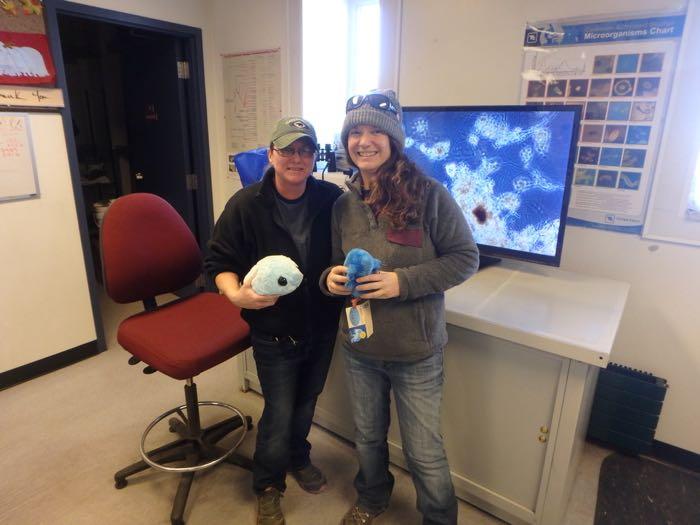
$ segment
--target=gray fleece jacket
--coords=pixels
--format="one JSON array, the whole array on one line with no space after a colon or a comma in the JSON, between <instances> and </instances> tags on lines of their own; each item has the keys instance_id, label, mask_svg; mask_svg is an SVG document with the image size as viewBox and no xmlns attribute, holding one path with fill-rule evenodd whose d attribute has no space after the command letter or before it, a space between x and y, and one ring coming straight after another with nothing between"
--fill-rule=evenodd
<instances>
[{"instance_id":1,"label":"gray fleece jacket","mask_svg":"<svg viewBox=\"0 0 700 525\"><path fill-rule=\"evenodd\" d=\"M361 177L357 175L347 183L350 190L337 199L332 212L332 265L343 264L346 254L353 248L363 248L382 262L381 270L397 272L401 296L390 299L370 300L374 332L372 336L357 343L349 342L347 318L344 309L341 315L339 336L346 347L367 358L398 361L413 361L422 359L443 348L447 341L444 301L444 291L464 281L476 272L478 265L478 250L462 211L443 185L432 178L423 203L422 223L410 225L404 231L394 231L384 217L376 219L369 206L364 203L360 193ZM321 288L327 295L326 278L330 267L320 277Z\"/></svg>"}]
</instances>

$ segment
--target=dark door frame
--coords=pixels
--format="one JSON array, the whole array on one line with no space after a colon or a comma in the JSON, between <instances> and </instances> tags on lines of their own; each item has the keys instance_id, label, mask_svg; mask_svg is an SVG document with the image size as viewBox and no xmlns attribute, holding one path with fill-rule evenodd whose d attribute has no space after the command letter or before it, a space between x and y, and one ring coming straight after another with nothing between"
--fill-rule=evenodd
<instances>
[{"instance_id":1,"label":"dark door frame","mask_svg":"<svg viewBox=\"0 0 700 525\"><path fill-rule=\"evenodd\" d=\"M191 131L192 163L197 179L197 188L195 196L198 229L197 236L203 250L213 228L213 220L209 148L204 79L202 35L201 29L106 9L60 0L44 0L47 34L56 68L57 80L56 87L62 89L65 106L59 110L62 117L80 234L96 333L98 351L107 349L99 304L99 287L95 273L102 270L94 267L91 251L87 220L84 211L84 202L80 179L76 146L72 124L72 117L68 94L65 70L59 32L58 15L65 15L160 33L179 38L183 41L190 72L188 116Z\"/></svg>"}]
</instances>

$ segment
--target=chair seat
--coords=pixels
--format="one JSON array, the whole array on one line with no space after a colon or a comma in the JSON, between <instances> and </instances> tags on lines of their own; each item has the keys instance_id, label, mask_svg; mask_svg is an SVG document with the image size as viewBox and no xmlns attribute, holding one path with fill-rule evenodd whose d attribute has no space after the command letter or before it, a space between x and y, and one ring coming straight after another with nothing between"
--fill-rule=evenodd
<instances>
[{"instance_id":1,"label":"chair seat","mask_svg":"<svg viewBox=\"0 0 700 525\"><path fill-rule=\"evenodd\" d=\"M240 311L225 296L209 292L205 292L188 298L175 301L152 311L143 312L127 318L119 326L117 340L122 347L148 365L175 379L191 378L241 352L249 347L249 327L240 315Z\"/></svg>"}]
</instances>

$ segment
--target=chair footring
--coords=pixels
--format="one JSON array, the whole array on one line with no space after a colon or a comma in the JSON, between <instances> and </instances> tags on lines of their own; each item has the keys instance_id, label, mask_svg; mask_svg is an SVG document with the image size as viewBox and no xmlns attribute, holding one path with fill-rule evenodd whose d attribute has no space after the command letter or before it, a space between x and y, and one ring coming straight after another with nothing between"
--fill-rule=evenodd
<instances>
[{"instance_id":1,"label":"chair footring","mask_svg":"<svg viewBox=\"0 0 700 525\"><path fill-rule=\"evenodd\" d=\"M200 430L200 434L208 439L181 438L146 453L151 462L157 461L162 464L185 460L189 465L197 465L201 459L218 458L215 462L210 462L206 464L210 466L222 461L251 471L254 463L251 459L234 452L242 439L230 450L216 444L216 440L223 438L232 431L243 426L245 431L253 424L250 416L235 416ZM200 469L180 471L181 477L173 503L171 514L171 525L184 525L183 517L190 489L197 471ZM118 471L114 476L116 488L120 489L126 487L128 483L128 477L148 469L153 466L143 459Z\"/></svg>"},{"instance_id":2,"label":"chair footring","mask_svg":"<svg viewBox=\"0 0 700 525\"><path fill-rule=\"evenodd\" d=\"M159 470L170 472L194 472L211 467L223 461L239 447L251 425L251 418L241 413L237 408L225 403L213 401L202 401L197 403L195 410L198 411L198 406L212 406L222 408L234 413L234 416L202 429L197 425L193 428L174 418L169 421L169 428L184 436L179 439L148 452L144 449L147 437L153 428L161 421L176 413L182 414L182 410L187 409L187 404L176 407L160 415L148 425L142 436L140 450L143 460L147 465ZM179 467L167 466L157 456L163 452L178 448L185 443L190 447L194 447L197 452L198 460L204 458L209 459L204 463ZM230 433L241 427L242 432L232 447L225 449L213 446ZM216 449L217 453L213 454Z\"/></svg>"}]
</instances>

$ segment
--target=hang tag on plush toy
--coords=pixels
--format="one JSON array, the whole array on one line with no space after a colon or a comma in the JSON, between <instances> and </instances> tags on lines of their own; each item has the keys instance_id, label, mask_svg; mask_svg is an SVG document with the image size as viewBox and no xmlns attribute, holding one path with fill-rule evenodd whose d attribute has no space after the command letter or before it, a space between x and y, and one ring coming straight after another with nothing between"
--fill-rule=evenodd
<instances>
[{"instance_id":1,"label":"hang tag on plush toy","mask_svg":"<svg viewBox=\"0 0 700 525\"><path fill-rule=\"evenodd\" d=\"M264 257L257 262L246 275L243 280L244 284L250 284L253 290L260 295L285 295L291 293L299 286L303 279L303 275L298 268L297 264L290 258L282 255L273 255Z\"/></svg>"},{"instance_id":2,"label":"hang tag on plush toy","mask_svg":"<svg viewBox=\"0 0 700 525\"><path fill-rule=\"evenodd\" d=\"M357 343L370 337L373 333L373 326L370 301L363 301L356 303L353 300L353 306L346 308L345 311L348 323L348 328L349 338L351 343Z\"/></svg>"}]
</instances>

